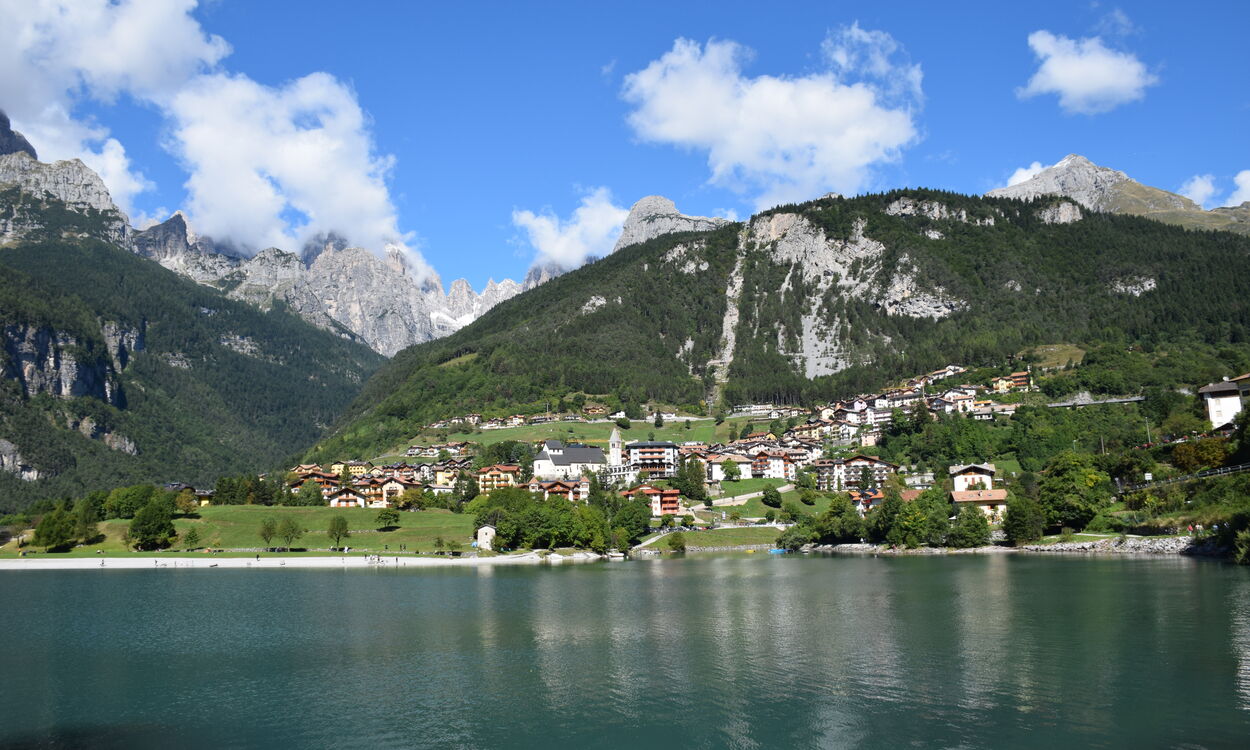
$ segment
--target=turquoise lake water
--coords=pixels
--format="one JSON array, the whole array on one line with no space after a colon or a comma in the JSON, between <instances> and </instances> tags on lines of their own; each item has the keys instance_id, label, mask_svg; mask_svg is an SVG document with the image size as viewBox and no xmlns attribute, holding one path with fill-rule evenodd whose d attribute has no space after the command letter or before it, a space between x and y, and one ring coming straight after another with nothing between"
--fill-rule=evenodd
<instances>
[{"instance_id":1,"label":"turquoise lake water","mask_svg":"<svg viewBox=\"0 0 1250 750\"><path fill-rule=\"evenodd\" d=\"M0 573L0 627L5 643L0 680L0 747L325 747L603 748L1010 747L1250 747L1250 569L1187 559L1104 559L1034 556L871 558L745 555L691 556L685 559L537 568L426 570L203 570L32 572Z\"/></svg>"}]
</instances>

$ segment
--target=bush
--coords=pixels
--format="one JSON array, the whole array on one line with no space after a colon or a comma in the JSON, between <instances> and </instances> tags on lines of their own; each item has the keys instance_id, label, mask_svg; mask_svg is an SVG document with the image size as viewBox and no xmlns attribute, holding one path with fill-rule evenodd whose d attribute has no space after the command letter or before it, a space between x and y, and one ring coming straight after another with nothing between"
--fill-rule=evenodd
<instances>
[{"instance_id":1,"label":"bush","mask_svg":"<svg viewBox=\"0 0 1250 750\"><path fill-rule=\"evenodd\" d=\"M1003 523L1003 529L1008 540L1012 545L1017 546L1040 540L1045 527L1045 516L1039 504L1026 496L1019 496L1011 495L1007 503L1007 509Z\"/></svg>"},{"instance_id":2,"label":"bush","mask_svg":"<svg viewBox=\"0 0 1250 750\"><path fill-rule=\"evenodd\" d=\"M815 541L815 536L812 530L802 524L798 524L788 529L779 536L775 542L775 547L779 549L786 549L791 551L795 551L807 544Z\"/></svg>"},{"instance_id":3,"label":"bush","mask_svg":"<svg viewBox=\"0 0 1250 750\"><path fill-rule=\"evenodd\" d=\"M1239 564L1244 565L1250 565L1250 528L1239 532L1236 536L1234 542L1234 561Z\"/></svg>"},{"instance_id":4,"label":"bush","mask_svg":"<svg viewBox=\"0 0 1250 750\"><path fill-rule=\"evenodd\" d=\"M771 508L780 508L782 504L782 499L778 490L774 487L766 487L762 494L761 500L763 504Z\"/></svg>"},{"instance_id":5,"label":"bush","mask_svg":"<svg viewBox=\"0 0 1250 750\"><path fill-rule=\"evenodd\" d=\"M990 544L990 528L984 513L979 508L964 506L960 511L950 532L948 539L949 546L957 548L970 548L984 546Z\"/></svg>"},{"instance_id":6,"label":"bush","mask_svg":"<svg viewBox=\"0 0 1250 750\"><path fill-rule=\"evenodd\" d=\"M666 539L665 543L670 550L674 552L686 552L686 542L683 532L678 531L669 534Z\"/></svg>"}]
</instances>

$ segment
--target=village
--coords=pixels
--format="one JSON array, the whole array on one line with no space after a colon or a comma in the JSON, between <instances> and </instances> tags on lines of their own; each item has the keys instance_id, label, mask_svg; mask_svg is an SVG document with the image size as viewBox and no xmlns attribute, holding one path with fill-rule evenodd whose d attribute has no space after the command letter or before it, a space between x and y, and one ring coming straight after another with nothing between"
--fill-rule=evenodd
<instances>
[{"instance_id":1,"label":"village","mask_svg":"<svg viewBox=\"0 0 1250 750\"><path fill-rule=\"evenodd\" d=\"M330 507L409 508L413 496L463 495L470 484L473 494L520 486L547 499L555 497L578 503L588 501L592 479L627 496L648 501L653 519L693 517L697 510L716 510L739 501L723 495L727 485L747 479L780 480L772 485L789 490L799 481L817 491L846 493L862 516L884 500L883 485L895 475L905 484L904 501L933 486L933 473L911 471L877 457L871 449L892 421L921 409L979 420L1010 417L1018 406L993 397L1033 390L1032 374L1027 370L992 379L983 385L949 384L967 370L953 364L875 394L862 394L810 410L766 404L738 405L732 415L747 418L740 433L723 442L643 440L626 441L615 424L605 447L547 439L534 442L530 466L519 462L482 464L476 458L477 444L462 440L408 446L401 461L376 464L361 459L341 460L325 466L307 464L293 467L287 476L287 490L294 494L313 484ZM953 479L952 502L980 508L992 523L1001 520L1007 496L991 463L950 466L948 472ZM626 417L592 404L579 414L541 415L486 419L477 413L429 424L430 431L461 427L484 431L560 422L618 422ZM702 475L704 500L688 497L669 480L693 464ZM649 415L657 426L682 420L676 412L659 412ZM737 522L773 520L745 518L735 515Z\"/></svg>"}]
</instances>

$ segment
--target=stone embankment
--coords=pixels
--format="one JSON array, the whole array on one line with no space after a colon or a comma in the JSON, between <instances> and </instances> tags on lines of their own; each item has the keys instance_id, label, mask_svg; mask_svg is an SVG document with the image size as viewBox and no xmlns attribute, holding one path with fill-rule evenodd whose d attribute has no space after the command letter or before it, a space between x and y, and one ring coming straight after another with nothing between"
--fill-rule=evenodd
<instances>
[{"instance_id":1,"label":"stone embankment","mask_svg":"<svg viewBox=\"0 0 1250 750\"><path fill-rule=\"evenodd\" d=\"M1177 555L1211 557L1227 557L1230 551L1208 539L1189 537L1128 537L1123 539L1111 538L1089 541L1063 542L1046 545L1035 544L1016 547L997 545L967 549L931 548L925 547L914 549L896 548L868 543L811 546L805 549L809 551L846 554L901 555L988 554L1013 553L1060 553L1098 555Z\"/></svg>"}]
</instances>

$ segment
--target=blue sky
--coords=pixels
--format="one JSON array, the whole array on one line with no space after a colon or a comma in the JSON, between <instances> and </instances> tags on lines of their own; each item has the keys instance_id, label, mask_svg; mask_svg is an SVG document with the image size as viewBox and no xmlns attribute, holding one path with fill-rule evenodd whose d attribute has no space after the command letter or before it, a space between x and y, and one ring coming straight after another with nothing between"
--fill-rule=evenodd
<instances>
[{"instance_id":1,"label":"blue sky","mask_svg":"<svg viewBox=\"0 0 1250 750\"><path fill-rule=\"evenodd\" d=\"M0 102L46 157L80 155L100 171L137 222L185 208L197 226L249 246L293 245L326 228L377 251L390 241L407 246L449 282L463 276L479 289L490 276L520 278L538 255L569 263L609 247L626 208L645 194L667 195L687 214L744 216L777 201L917 185L977 194L1005 183L1018 168L1054 163L1073 151L1163 189L1188 191L1212 207L1250 192L1250 143L1245 136L1250 106L1249 3L959 3L957 11L936 3L636 3L615 7L568 3L359 3L265 2L69 2L49 32L48 8L20 0L0 0L10 32L41 28L43 43L14 50L1 29Z\"/></svg>"}]
</instances>

